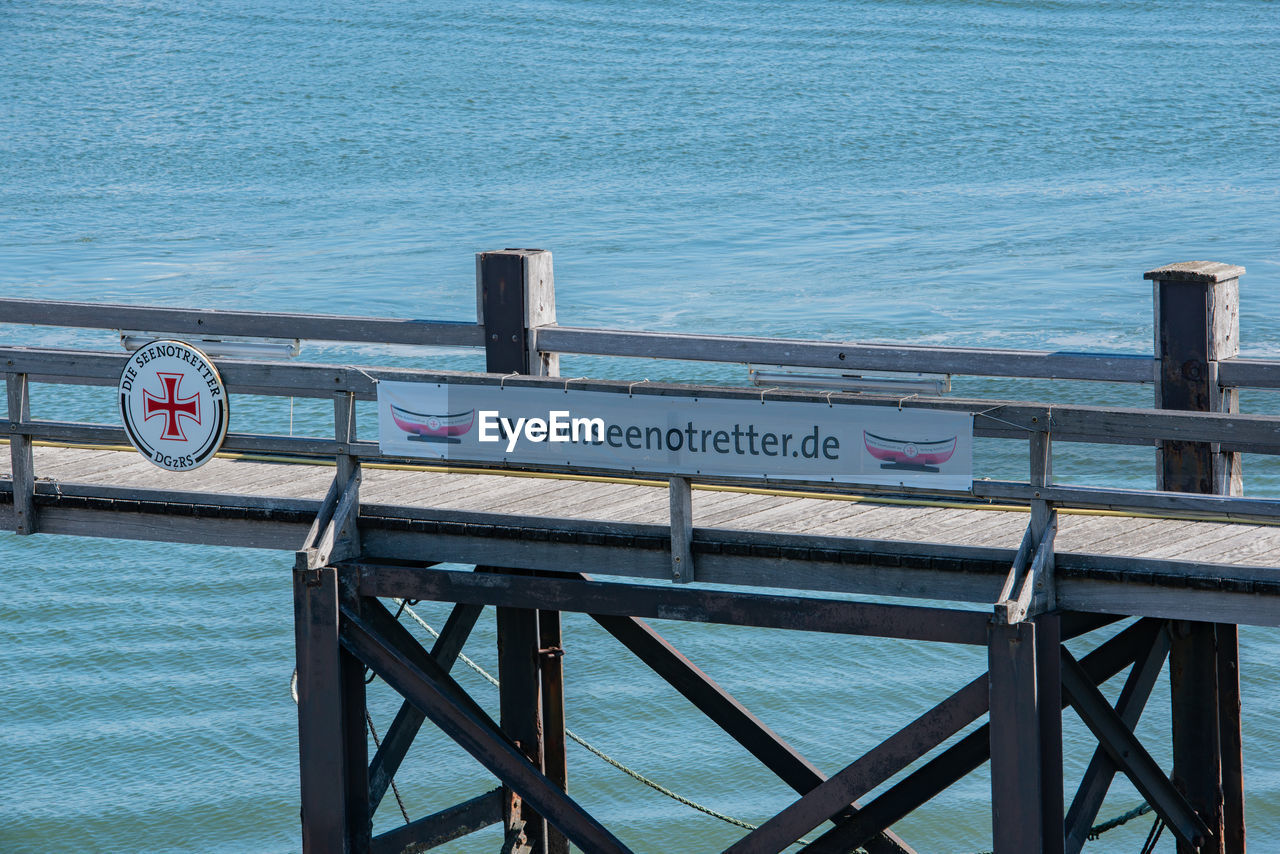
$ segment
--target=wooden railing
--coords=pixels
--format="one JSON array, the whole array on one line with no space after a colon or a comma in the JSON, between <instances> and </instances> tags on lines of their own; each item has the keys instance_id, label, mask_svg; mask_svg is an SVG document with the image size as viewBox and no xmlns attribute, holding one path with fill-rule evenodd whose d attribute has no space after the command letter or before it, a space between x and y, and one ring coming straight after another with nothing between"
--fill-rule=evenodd
<instances>
[{"instance_id":1,"label":"wooden railing","mask_svg":"<svg viewBox=\"0 0 1280 854\"><path fill-rule=\"evenodd\" d=\"M546 324L526 327L533 349L541 353L677 359L711 362L761 363L868 371L932 372L962 375L1144 383L1159 382L1160 362L1150 355L935 347L578 328ZM768 390L769 399L968 412L974 415L974 436L1028 440L1035 454L1052 451L1050 441L1158 446L1167 442L1213 444L1222 453L1280 454L1280 417L983 399L893 397L864 394ZM292 338L337 342L481 348L486 345L484 323L166 308L0 298L0 322L83 328L138 330L191 338L225 336ZM231 394L374 400L379 380L559 388L570 382L575 389L664 397L757 398L761 390L734 387L576 379L317 364L218 359L218 367ZM975 481L969 495L984 501L1047 502L1063 507L1108 509L1249 520L1280 520L1280 501L1235 496L1063 485L1044 481ZM24 382L114 386L128 357L123 353L47 348L0 347L0 372ZM375 441L340 441L332 436L286 436L230 432L223 447L228 451L383 460ZM101 444L124 444L124 430L111 425L33 420L16 411L12 393L5 434L38 440ZM1220 391L1241 387L1280 388L1280 360L1217 359L1213 364ZM488 468L563 471L568 467L475 463ZM832 490L831 483L787 481L784 486ZM635 470L636 477L666 479L673 474L659 470ZM923 491L904 488L856 487L858 493Z\"/></svg>"}]
</instances>

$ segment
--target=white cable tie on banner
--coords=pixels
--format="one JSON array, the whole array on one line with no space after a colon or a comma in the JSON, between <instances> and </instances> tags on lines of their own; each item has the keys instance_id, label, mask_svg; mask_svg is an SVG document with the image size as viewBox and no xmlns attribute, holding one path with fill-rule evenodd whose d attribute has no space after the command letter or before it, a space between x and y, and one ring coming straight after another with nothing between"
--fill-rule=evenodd
<instances>
[{"instance_id":1,"label":"white cable tie on banner","mask_svg":"<svg viewBox=\"0 0 1280 854\"><path fill-rule=\"evenodd\" d=\"M647 378L640 381L632 382L628 387L628 393L629 399L632 395L632 391L635 385L647 383L651 381Z\"/></svg>"},{"instance_id":2,"label":"white cable tie on banner","mask_svg":"<svg viewBox=\"0 0 1280 854\"><path fill-rule=\"evenodd\" d=\"M762 389L760 393L760 400L763 405L765 402L764 395L769 391L773 391L780 390L780 387L769 387L771 388Z\"/></svg>"},{"instance_id":3,"label":"white cable tie on banner","mask_svg":"<svg viewBox=\"0 0 1280 854\"><path fill-rule=\"evenodd\" d=\"M581 376L582 377L570 378L565 379L564 384L564 391L567 395L568 390L568 386L570 382L581 380L587 380L589 377Z\"/></svg>"},{"instance_id":4,"label":"white cable tie on banner","mask_svg":"<svg viewBox=\"0 0 1280 854\"><path fill-rule=\"evenodd\" d=\"M511 378L515 377L520 376L520 372L512 372L502 377L500 381L500 390L504 390L505 384L505 380Z\"/></svg>"}]
</instances>

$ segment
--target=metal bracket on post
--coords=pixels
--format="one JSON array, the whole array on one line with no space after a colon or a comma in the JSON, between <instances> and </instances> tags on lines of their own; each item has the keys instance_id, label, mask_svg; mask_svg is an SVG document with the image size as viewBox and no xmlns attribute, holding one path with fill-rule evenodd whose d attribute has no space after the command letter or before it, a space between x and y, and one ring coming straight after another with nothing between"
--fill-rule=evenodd
<instances>
[{"instance_id":1,"label":"metal bracket on post","mask_svg":"<svg viewBox=\"0 0 1280 854\"><path fill-rule=\"evenodd\" d=\"M688 583L694 580L694 566L691 548L692 530L691 484L688 478L674 477L669 479L669 499L670 515L672 580L677 583Z\"/></svg>"},{"instance_id":2,"label":"metal bracket on post","mask_svg":"<svg viewBox=\"0 0 1280 854\"><path fill-rule=\"evenodd\" d=\"M26 374L8 374L6 382L7 388L11 466L15 520L14 530L18 534L23 535L36 533L36 523L34 501L34 462L30 437L20 431L30 419L28 378Z\"/></svg>"}]
</instances>

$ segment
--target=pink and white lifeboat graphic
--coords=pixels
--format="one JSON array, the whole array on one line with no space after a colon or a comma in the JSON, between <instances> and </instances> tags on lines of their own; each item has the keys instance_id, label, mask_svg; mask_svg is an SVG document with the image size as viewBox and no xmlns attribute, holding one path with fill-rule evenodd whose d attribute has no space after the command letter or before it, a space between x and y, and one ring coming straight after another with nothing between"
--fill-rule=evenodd
<instances>
[{"instance_id":1,"label":"pink and white lifeboat graphic","mask_svg":"<svg viewBox=\"0 0 1280 854\"><path fill-rule=\"evenodd\" d=\"M882 461L881 469L904 469L914 471L937 472L941 470L937 466L949 461L956 449L957 437L934 441L916 441L884 437L864 431L864 444L868 452L876 459Z\"/></svg>"},{"instance_id":2,"label":"pink and white lifeboat graphic","mask_svg":"<svg viewBox=\"0 0 1280 854\"><path fill-rule=\"evenodd\" d=\"M445 414L419 413L393 403L391 409L393 420L398 427L406 433L411 441L460 443L462 435L466 434L473 426L475 415L474 409L459 413Z\"/></svg>"}]
</instances>

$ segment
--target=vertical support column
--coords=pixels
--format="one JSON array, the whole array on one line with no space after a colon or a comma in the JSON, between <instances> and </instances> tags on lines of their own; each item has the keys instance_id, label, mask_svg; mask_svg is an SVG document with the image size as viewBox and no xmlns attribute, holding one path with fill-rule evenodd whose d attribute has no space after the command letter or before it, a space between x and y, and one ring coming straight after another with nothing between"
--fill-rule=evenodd
<instances>
[{"instance_id":1,"label":"vertical support column","mask_svg":"<svg viewBox=\"0 0 1280 854\"><path fill-rule=\"evenodd\" d=\"M331 567L294 571L295 638L296 642L302 838L303 854L344 854L347 848L346 789L342 668L338 636L338 607L337 572Z\"/></svg>"},{"instance_id":2,"label":"vertical support column","mask_svg":"<svg viewBox=\"0 0 1280 854\"><path fill-rule=\"evenodd\" d=\"M1230 624L1217 624L1217 672L1219 695L1219 723L1223 794L1223 847L1226 852L1246 852L1245 802L1243 784L1243 749L1241 733L1241 704L1238 641L1238 626Z\"/></svg>"},{"instance_id":3,"label":"vertical support column","mask_svg":"<svg viewBox=\"0 0 1280 854\"><path fill-rule=\"evenodd\" d=\"M10 425L11 471L12 475L15 518L15 533L22 535L36 533L36 523L34 503L34 466L31 440L29 436L16 432L21 425L30 420L28 378L26 374L7 374L7 391L8 415Z\"/></svg>"},{"instance_id":4,"label":"vertical support column","mask_svg":"<svg viewBox=\"0 0 1280 854\"><path fill-rule=\"evenodd\" d=\"M1041 728L1037 678L1036 627L1031 621L1005 625L993 623L989 630L990 732L993 835L994 854L1040 854L1044 849L1044 802L1042 789Z\"/></svg>"},{"instance_id":5,"label":"vertical support column","mask_svg":"<svg viewBox=\"0 0 1280 854\"><path fill-rule=\"evenodd\" d=\"M1154 282L1156 356L1159 360L1156 404L1163 409L1230 412L1238 409L1238 392L1219 388L1217 362L1239 354L1238 280L1245 268L1214 262L1186 262L1148 271L1144 277ZM1232 723L1221 715L1219 666L1238 671L1236 649L1220 650L1219 635L1234 640L1234 628L1202 623L1174 623L1170 660L1173 726L1174 782L1212 831L1214 840L1200 851L1224 852L1224 789L1243 792L1240 756L1222 753L1223 727ZM1164 442L1157 453L1157 486L1163 490L1216 494L1242 494L1240 454L1222 453L1220 446L1204 443ZM1238 823L1229 834L1243 840L1243 800L1230 809ZM1230 741L1239 741L1239 718L1235 716ZM1193 854L1194 849L1180 842L1177 854Z\"/></svg>"},{"instance_id":6,"label":"vertical support column","mask_svg":"<svg viewBox=\"0 0 1280 854\"><path fill-rule=\"evenodd\" d=\"M559 613L501 607L496 611L501 688L500 721L504 732L517 742L532 763L564 786L567 782L563 713L562 651ZM487 372L557 376L558 357L537 352L537 327L555 323L554 284L551 252L534 249L511 249L477 254L478 313L485 330ZM520 800L507 793L504 820L509 831L523 822L525 835L534 854L557 854L568 849L559 834ZM554 664L546 660L542 650L556 650ZM557 730L548 736L547 727Z\"/></svg>"},{"instance_id":7,"label":"vertical support column","mask_svg":"<svg viewBox=\"0 0 1280 854\"><path fill-rule=\"evenodd\" d=\"M1062 854L1065 850L1065 816L1062 765L1062 699L1060 646L1061 640L1060 617L1052 612L1056 607L1056 585L1054 571L1054 554L1051 548L1042 572L1038 574L1033 592L1033 613L1040 615L1035 618L1035 672L1040 731L1039 736L1043 840L1043 854ZM1040 544L1048 534L1053 518L1053 509L1038 491L1052 485L1052 443L1050 413L1046 413L1043 429L1030 435L1030 483L1035 491L1031 505L1031 527L1034 543Z\"/></svg>"},{"instance_id":8,"label":"vertical support column","mask_svg":"<svg viewBox=\"0 0 1280 854\"><path fill-rule=\"evenodd\" d=\"M371 812L369 803L368 750L365 723L365 685L363 664L339 645L339 601L359 609L354 577L341 577L333 566L294 570L295 638L296 642L302 837L304 854L368 854L371 842Z\"/></svg>"},{"instance_id":9,"label":"vertical support column","mask_svg":"<svg viewBox=\"0 0 1280 854\"><path fill-rule=\"evenodd\" d=\"M540 656L541 636L539 629L539 612L531 609L497 608L497 635L500 688L500 726L537 769L544 770L541 664ZM516 797L504 799L504 820L509 830L523 822L525 837L535 854L545 852L546 821Z\"/></svg>"},{"instance_id":10,"label":"vertical support column","mask_svg":"<svg viewBox=\"0 0 1280 854\"><path fill-rule=\"evenodd\" d=\"M1065 854L1065 819L1062 740L1061 634L1060 619L1057 613L1041 615L1035 618L1037 700L1039 707L1041 783L1044 854Z\"/></svg>"},{"instance_id":11,"label":"vertical support column","mask_svg":"<svg viewBox=\"0 0 1280 854\"><path fill-rule=\"evenodd\" d=\"M565 731L565 716L563 674L563 650L561 646L561 614L556 611L538 611L540 669L543 724L543 771L550 780L567 792L568 776ZM546 854L570 854L569 840L555 827L548 825L546 829Z\"/></svg>"},{"instance_id":12,"label":"vertical support column","mask_svg":"<svg viewBox=\"0 0 1280 854\"><path fill-rule=\"evenodd\" d=\"M369 755L366 719L367 714L365 668L362 662L346 649L339 648L340 685L342 710L344 773L343 780L349 854L369 854L372 838L372 811L369 795ZM361 616L361 599L358 592L358 571L345 568L338 571L338 599L350 611Z\"/></svg>"}]
</instances>

